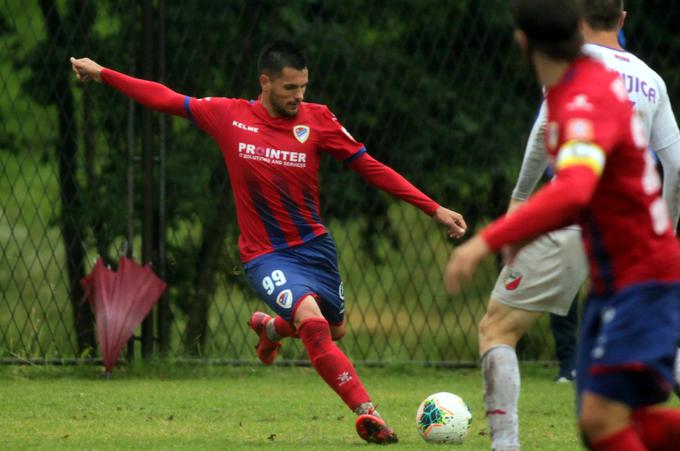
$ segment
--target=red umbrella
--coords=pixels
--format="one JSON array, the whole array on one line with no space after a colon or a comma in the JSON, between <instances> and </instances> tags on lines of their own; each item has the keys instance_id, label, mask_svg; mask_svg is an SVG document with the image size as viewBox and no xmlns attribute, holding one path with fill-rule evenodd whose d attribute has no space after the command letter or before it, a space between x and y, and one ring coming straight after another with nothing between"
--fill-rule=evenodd
<instances>
[{"instance_id":1,"label":"red umbrella","mask_svg":"<svg viewBox=\"0 0 680 451\"><path fill-rule=\"evenodd\" d=\"M115 272L105 267L102 260L98 258L93 269L90 274L81 280L87 298L95 314L98 339L106 370L111 372L123 347L132 335L135 330L150 311L165 289L166 284L157 277L149 265L143 267L126 257L120 257L118 271Z\"/></svg>"}]
</instances>

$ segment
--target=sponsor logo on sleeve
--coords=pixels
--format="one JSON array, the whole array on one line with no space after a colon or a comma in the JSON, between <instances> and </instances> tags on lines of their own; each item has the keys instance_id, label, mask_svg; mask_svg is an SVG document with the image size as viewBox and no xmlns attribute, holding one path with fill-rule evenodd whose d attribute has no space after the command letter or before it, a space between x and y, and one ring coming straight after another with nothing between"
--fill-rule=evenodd
<instances>
[{"instance_id":1,"label":"sponsor logo on sleeve","mask_svg":"<svg viewBox=\"0 0 680 451\"><path fill-rule=\"evenodd\" d=\"M593 111L593 106L588 99L587 95L581 94L575 96L566 106L567 111Z\"/></svg>"},{"instance_id":2,"label":"sponsor logo on sleeve","mask_svg":"<svg viewBox=\"0 0 680 451\"><path fill-rule=\"evenodd\" d=\"M293 131L295 138L301 143L305 143L308 139L310 135L310 127L305 125L298 125L294 126Z\"/></svg>"},{"instance_id":3,"label":"sponsor logo on sleeve","mask_svg":"<svg viewBox=\"0 0 680 451\"><path fill-rule=\"evenodd\" d=\"M276 303L280 306L285 309L287 309L291 308L293 301L293 297L292 293L290 289L286 289L288 290L281 291L278 295L276 301Z\"/></svg>"},{"instance_id":4,"label":"sponsor logo on sleeve","mask_svg":"<svg viewBox=\"0 0 680 451\"><path fill-rule=\"evenodd\" d=\"M575 119L572 119L567 122L565 132L565 141L577 140L580 141L591 141L594 137L594 130L593 121L586 119L579 118Z\"/></svg>"}]
</instances>

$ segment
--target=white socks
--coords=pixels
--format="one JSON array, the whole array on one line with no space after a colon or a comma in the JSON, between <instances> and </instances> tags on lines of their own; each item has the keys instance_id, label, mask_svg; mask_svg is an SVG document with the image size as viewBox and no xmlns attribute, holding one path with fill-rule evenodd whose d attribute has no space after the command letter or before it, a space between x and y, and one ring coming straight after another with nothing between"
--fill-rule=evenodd
<instances>
[{"instance_id":1,"label":"white socks","mask_svg":"<svg viewBox=\"0 0 680 451\"><path fill-rule=\"evenodd\" d=\"M492 440L492 450L497 451L514 451L519 450L518 415L518 402L520 386L519 368L515 348L507 345L496 345L486 351L481 360L482 372L484 383L484 400L489 427Z\"/></svg>"}]
</instances>

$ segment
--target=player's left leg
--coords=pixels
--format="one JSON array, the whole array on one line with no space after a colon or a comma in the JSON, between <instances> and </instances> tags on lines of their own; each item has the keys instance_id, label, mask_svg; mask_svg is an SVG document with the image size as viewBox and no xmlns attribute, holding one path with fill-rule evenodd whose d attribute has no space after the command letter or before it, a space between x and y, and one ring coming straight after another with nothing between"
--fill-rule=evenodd
<instances>
[{"instance_id":1,"label":"player's left leg","mask_svg":"<svg viewBox=\"0 0 680 451\"><path fill-rule=\"evenodd\" d=\"M313 366L326 383L338 394L348 407L358 415L356 427L361 438L369 442L378 443L394 443L398 441L397 436L378 414L352 363L333 341L329 324L323 314L314 296L308 296L297 304L292 322L298 331Z\"/></svg>"}]
</instances>

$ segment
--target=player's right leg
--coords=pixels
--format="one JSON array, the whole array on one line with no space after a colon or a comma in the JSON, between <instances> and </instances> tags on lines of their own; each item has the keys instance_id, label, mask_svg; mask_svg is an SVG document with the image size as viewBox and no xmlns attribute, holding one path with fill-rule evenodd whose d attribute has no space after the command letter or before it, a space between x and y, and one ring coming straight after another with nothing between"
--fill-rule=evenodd
<instances>
[{"instance_id":1,"label":"player's right leg","mask_svg":"<svg viewBox=\"0 0 680 451\"><path fill-rule=\"evenodd\" d=\"M297 304L292 322L298 331L313 366L322 378L341 398L349 408L357 414L356 429L361 438L368 442L382 444L395 443L399 440L394 432L379 415L351 362L332 340L331 329L316 300L313 296L307 296Z\"/></svg>"},{"instance_id":2,"label":"player's right leg","mask_svg":"<svg viewBox=\"0 0 680 451\"><path fill-rule=\"evenodd\" d=\"M541 314L509 307L490 298L486 313L479 324L479 337L482 373L484 385L484 400L492 441L492 450L519 450L518 413L518 403L520 384L519 366L515 350L516 344Z\"/></svg>"},{"instance_id":3,"label":"player's right leg","mask_svg":"<svg viewBox=\"0 0 680 451\"><path fill-rule=\"evenodd\" d=\"M586 276L587 266L578 228L568 228L542 236L523 248L510 266L505 266L499 275L485 314L479 325L479 336L481 363L484 383L484 398L493 446L497 450L511 450L519 448L518 420L518 403L520 382L519 369L515 348L516 344L543 311L565 315Z\"/></svg>"}]
</instances>

